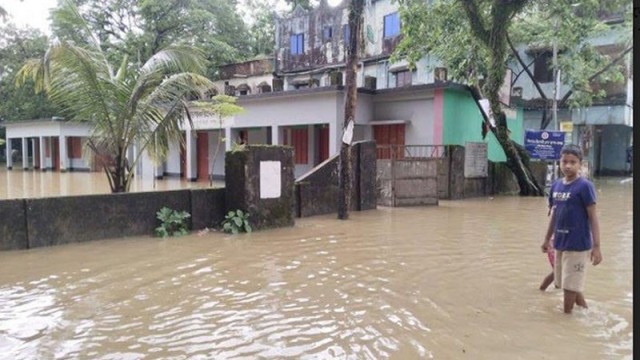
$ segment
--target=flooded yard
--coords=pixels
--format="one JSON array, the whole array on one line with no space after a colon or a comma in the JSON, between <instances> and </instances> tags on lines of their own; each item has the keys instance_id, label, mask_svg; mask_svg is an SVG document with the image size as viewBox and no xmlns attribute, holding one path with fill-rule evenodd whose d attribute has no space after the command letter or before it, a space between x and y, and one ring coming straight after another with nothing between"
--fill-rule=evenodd
<instances>
[{"instance_id":1,"label":"flooded yard","mask_svg":"<svg viewBox=\"0 0 640 360\"><path fill-rule=\"evenodd\" d=\"M633 334L632 305L632 184L617 178L596 180L604 262L597 267L589 266L585 295L590 308L567 315L562 312L562 290L539 291L538 286L551 267L539 249L547 223L545 198L500 197L441 202L439 207L389 208L350 213L350 221L335 220L335 215L296 219L296 226L235 236L214 232L196 233L178 238L134 237L20 251L0 252L0 359L473 359L631 359ZM33 188L18 194L7 182L19 175L31 180L32 172L0 172L0 198L43 194L50 180L33 179ZM69 194L105 185L75 182L55 185Z\"/></svg>"}]
</instances>

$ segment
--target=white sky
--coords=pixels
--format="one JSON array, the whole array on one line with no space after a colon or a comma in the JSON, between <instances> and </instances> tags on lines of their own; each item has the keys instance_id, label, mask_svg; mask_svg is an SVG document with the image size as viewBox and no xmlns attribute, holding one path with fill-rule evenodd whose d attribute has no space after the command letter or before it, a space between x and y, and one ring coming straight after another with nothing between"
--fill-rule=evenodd
<instances>
[{"instance_id":1,"label":"white sky","mask_svg":"<svg viewBox=\"0 0 640 360\"><path fill-rule=\"evenodd\" d=\"M0 5L8 12L10 20L22 27L26 25L39 29L47 34L51 34L49 27L49 9L55 7L57 4L57 0L0 0ZM279 10L288 8L282 0L276 0L277 6L275 7ZM330 0L330 4L333 3L340 2L340 0Z\"/></svg>"},{"instance_id":2,"label":"white sky","mask_svg":"<svg viewBox=\"0 0 640 360\"><path fill-rule=\"evenodd\" d=\"M49 15L49 9L56 6L57 0L0 0L0 4L7 12L11 21L22 27L26 25L39 29L45 33L50 34L49 23L48 19Z\"/></svg>"}]
</instances>

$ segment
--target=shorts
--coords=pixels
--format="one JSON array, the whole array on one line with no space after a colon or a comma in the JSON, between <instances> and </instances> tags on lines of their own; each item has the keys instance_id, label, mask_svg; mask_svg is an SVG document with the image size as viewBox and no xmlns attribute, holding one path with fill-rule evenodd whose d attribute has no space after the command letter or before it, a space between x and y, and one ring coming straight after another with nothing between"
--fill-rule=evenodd
<instances>
[{"instance_id":1,"label":"shorts","mask_svg":"<svg viewBox=\"0 0 640 360\"><path fill-rule=\"evenodd\" d=\"M555 250L555 256L554 281L556 286L565 290L577 292L582 292L585 284L587 264L589 262L591 250L581 251L565 251Z\"/></svg>"}]
</instances>

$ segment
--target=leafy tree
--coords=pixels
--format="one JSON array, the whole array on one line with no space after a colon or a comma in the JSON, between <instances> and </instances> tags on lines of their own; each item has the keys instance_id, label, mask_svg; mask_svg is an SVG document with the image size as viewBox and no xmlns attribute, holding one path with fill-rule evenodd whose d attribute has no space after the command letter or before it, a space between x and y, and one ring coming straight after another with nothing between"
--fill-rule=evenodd
<instances>
[{"instance_id":1,"label":"leafy tree","mask_svg":"<svg viewBox=\"0 0 640 360\"><path fill-rule=\"evenodd\" d=\"M239 61L250 55L250 37L247 29L236 9L237 2L233 0L71 0L78 6L83 17L98 39L101 47L112 61L119 62L124 55L128 56L130 60L142 63L159 50L171 44L180 44L200 47L204 52L209 62L207 74L210 78L216 77L218 65ZM68 13L64 5L65 0L59 0L60 4L52 13L53 21L52 25L53 33L62 39L73 40L78 44L86 40L79 37L76 31L76 19L74 14Z\"/></svg>"},{"instance_id":2,"label":"leafy tree","mask_svg":"<svg viewBox=\"0 0 640 360\"><path fill-rule=\"evenodd\" d=\"M517 178L521 195L543 195L543 189L537 182L529 167L526 151L518 144L509 138L505 116L501 109L499 99L499 91L505 76L508 50L507 43L507 34L514 17L519 14L527 3L527 0L474 0L470 1L450 0L433 1L427 5L421 0L400 0L403 25L403 39L394 53L393 59L405 57L413 64L419 59L428 54L446 65L453 80L468 84L476 101L483 97L488 99L492 113L496 115L496 121L492 122L482 111L485 127L491 130L503 149L507 158L507 165Z\"/></svg>"},{"instance_id":3,"label":"leafy tree","mask_svg":"<svg viewBox=\"0 0 640 360\"><path fill-rule=\"evenodd\" d=\"M34 80L37 92L44 90L52 101L64 110L63 115L69 120L89 122L93 130L88 140L88 147L103 164L112 192L129 192L133 171L145 150L157 161L165 157L171 142L182 141L180 126L185 115L190 119L189 107L185 100L191 93L204 93L213 88L213 83L204 76L206 61L201 51L193 47L181 46L171 46L160 50L139 67L128 62L126 55L118 67L114 67L78 11L72 3L67 3L65 11L75 15L78 19L69 18L82 26L76 29L85 39L83 47L64 40L52 42L43 58L29 60L18 73L18 81L22 84L29 79Z\"/></svg>"},{"instance_id":4,"label":"leafy tree","mask_svg":"<svg viewBox=\"0 0 640 360\"><path fill-rule=\"evenodd\" d=\"M602 98L608 95L601 89L603 84L623 82L624 76L624 67L621 63L632 49L631 38L631 2L627 0L593 1L586 1L570 4L562 0L548 0L536 2L531 2L517 18L509 32L507 40L509 44L512 59L510 62L516 76L523 74L532 81L540 97L550 106L552 96L546 93L531 71L532 64L526 64L517 49L519 44L549 49L556 43L559 51L557 57L558 61L557 68L561 73L562 82L570 86L570 91L564 94L558 103L558 107L581 107L590 106L594 100ZM603 54L590 39L609 35L613 32L618 35L615 42L624 50L611 55ZM551 120L550 113L545 111L541 123L541 128L545 129ZM611 23L607 19L612 14L620 19Z\"/></svg>"},{"instance_id":5,"label":"leafy tree","mask_svg":"<svg viewBox=\"0 0 640 360\"><path fill-rule=\"evenodd\" d=\"M528 65L519 58L514 44L536 44L548 46L555 40L563 51L557 64L573 89L559 102L563 106L572 94L579 93L574 104L587 104L594 98L589 83L601 76L604 81L619 79L611 70L613 62L606 66L607 58L598 53L586 40L606 29L597 16L602 11L610 10L625 2L616 0L610 2L582 1L578 12L564 0L527 1L523 0L475 0L471 1L451 0L438 0L427 3L419 0L400 0L404 37L394 55L394 59L407 58L413 65L426 54L446 65L452 79L469 85L476 100L483 94L490 100L492 112L502 119L497 95L510 59L518 60L524 72L534 80ZM531 175L528 163L528 155L520 145L508 139L505 122L498 121L497 126L493 126L484 118L485 127L491 130L503 148L507 157L507 164L517 178L521 195L542 195L542 190ZM541 97L546 99L546 95L538 84ZM542 127L549 123L547 116Z\"/></svg>"},{"instance_id":6,"label":"leafy tree","mask_svg":"<svg viewBox=\"0 0 640 360\"><path fill-rule=\"evenodd\" d=\"M31 28L20 29L10 22L0 26L0 120L7 121L12 121L50 117L57 113L56 109L43 93L34 95L33 82L29 82L23 87L15 87L16 74L25 61L30 58L43 56L47 47L47 37L38 30Z\"/></svg>"},{"instance_id":7,"label":"leafy tree","mask_svg":"<svg viewBox=\"0 0 640 360\"><path fill-rule=\"evenodd\" d=\"M246 10L245 18L251 19L248 25L248 28L251 40L251 55L272 54L275 46L275 32L274 9L276 5L276 1L272 0L245 0L243 6Z\"/></svg>"}]
</instances>

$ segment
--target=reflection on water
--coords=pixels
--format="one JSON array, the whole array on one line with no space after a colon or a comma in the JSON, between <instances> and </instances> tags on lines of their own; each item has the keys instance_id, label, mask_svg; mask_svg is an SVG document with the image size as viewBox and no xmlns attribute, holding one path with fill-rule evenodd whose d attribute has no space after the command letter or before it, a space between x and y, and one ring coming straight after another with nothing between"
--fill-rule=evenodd
<instances>
[{"instance_id":1,"label":"reflection on water","mask_svg":"<svg viewBox=\"0 0 640 360\"><path fill-rule=\"evenodd\" d=\"M296 220L294 227L233 236L216 232L162 240L147 236L0 253L0 358L15 359L289 359L632 359L632 186L612 179L597 182L604 262L589 269L585 294L590 308L567 316L561 312L562 292L555 289L540 293L537 287L550 268L545 256L538 251L547 222L544 198L498 197L459 201L443 201L439 207L389 208L350 214L351 220L340 221L329 215Z\"/></svg>"},{"instance_id":2,"label":"reflection on water","mask_svg":"<svg viewBox=\"0 0 640 360\"><path fill-rule=\"evenodd\" d=\"M51 171L41 172L36 170L24 171L20 168L8 171L3 167L0 171L0 199L31 198L55 196L64 196L94 194L105 194L110 193L110 187L105 174L101 172L68 172L64 173ZM131 191L136 192L162 190L170 190L186 188L200 188L209 187L209 181L192 182L175 177L167 177L160 180L135 178L131 186ZM223 187L225 182L217 181L213 183L213 187Z\"/></svg>"}]
</instances>

